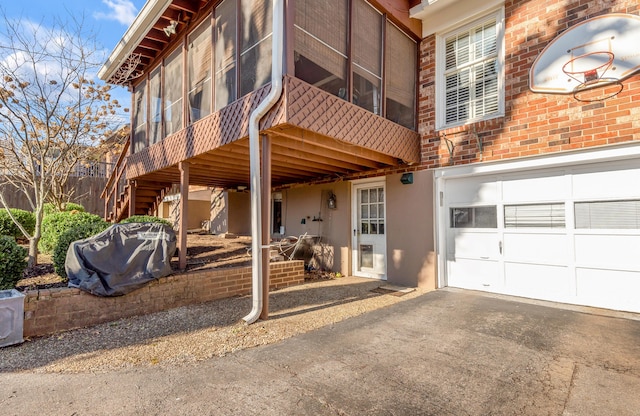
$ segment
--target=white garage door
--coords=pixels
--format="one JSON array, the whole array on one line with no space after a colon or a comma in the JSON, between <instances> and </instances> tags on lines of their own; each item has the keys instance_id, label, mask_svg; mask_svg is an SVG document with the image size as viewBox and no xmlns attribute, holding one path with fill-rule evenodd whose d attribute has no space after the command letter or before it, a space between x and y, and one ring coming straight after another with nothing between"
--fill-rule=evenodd
<instances>
[{"instance_id":1,"label":"white garage door","mask_svg":"<svg viewBox=\"0 0 640 416\"><path fill-rule=\"evenodd\" d=\"M474 176L446 180L441 188L447 221L445 236L447 285L451 286L561 302L636 312L640 312L640 169L637 161L611 162L578 167L513 174Z\"/></svg>"}]
</instances>

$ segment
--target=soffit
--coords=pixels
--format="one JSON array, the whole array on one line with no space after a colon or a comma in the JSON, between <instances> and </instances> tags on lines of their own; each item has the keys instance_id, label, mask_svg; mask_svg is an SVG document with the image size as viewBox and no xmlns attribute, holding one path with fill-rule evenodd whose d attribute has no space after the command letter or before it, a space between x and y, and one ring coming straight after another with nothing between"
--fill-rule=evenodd
<instances>
[{"instance_id":1,"label":"soffit","mask_svg":"<svg viewBox=\"0 0 640 416\"><path fill-rule=\"evenodd\" d=\"M125 85L142 74L143 69L165 51L171 43L180 38L186 29L208 2L204 0L148 0L98 73L99 78L112 84ZM176 34L167 35L163 29L171 25L172 21L177 22Z\"/></svg>"}]
</instances>

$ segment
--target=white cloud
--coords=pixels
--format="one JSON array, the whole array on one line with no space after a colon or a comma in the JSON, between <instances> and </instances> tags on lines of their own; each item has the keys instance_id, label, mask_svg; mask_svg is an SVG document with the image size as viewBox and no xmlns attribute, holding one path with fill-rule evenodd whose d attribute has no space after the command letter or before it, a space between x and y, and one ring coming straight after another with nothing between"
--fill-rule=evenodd
<instances>
[{"instance_id":1,"label":"white cloud","mask_svg":"<svg viewBox=\"0 0 640 416\"><path fill-rule=\"evenodd\" d=\"M101 0L110 10L108 13L100 12L93 13L96 19L115 20L124 25L129 26L134 20L137 14L137 10L132 1L128 0Z\"/></svg>"}]
</instances>

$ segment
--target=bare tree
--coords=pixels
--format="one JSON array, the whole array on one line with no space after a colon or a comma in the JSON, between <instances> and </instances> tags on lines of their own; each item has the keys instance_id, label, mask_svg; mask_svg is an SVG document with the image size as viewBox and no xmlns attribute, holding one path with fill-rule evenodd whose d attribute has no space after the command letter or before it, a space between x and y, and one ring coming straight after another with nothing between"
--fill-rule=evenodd
<instances>
[{"instance_id":1,"label":"bare tree","mask_svg":"<svg viewBox=\"0 0 640 416\"><path fill-rule=\"evenodd\" d=\"M28 201L36 217L35 231L31 235L14 219L16 224L29 240L29 266L37 264L37 247L40 239L44 204L53 197L60 198L59 194L77 165L85 160L102 138L108 136L110 128L115 128L117 102L110 97L110 87L93 81L101 60L94 35L85 32L83 21L73 18L68 21L57 20L47 26L22 19L12 20L2 13L3 25L0 25L0 188L5 190L11 188L17 189ZM10 213L5 194L0 191L0 205Z\"/></svg>"}]
</instances>

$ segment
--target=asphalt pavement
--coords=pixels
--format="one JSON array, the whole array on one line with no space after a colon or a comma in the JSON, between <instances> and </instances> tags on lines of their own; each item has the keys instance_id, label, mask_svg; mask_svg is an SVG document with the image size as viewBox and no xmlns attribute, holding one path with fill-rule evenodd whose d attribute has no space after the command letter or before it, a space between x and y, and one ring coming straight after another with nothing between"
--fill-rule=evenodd
<instances>
[{"instance_id":1,"label":"asphalt pavement","mask_svg":"<svg viewBox=\"0 0 640 416\"><path fill-rule=\"evenodd\" d=\"M587 308L568 309L559 305L486 295L470 291L440 290L275 344L246 350L192 365L138 369L96 374L41 374L36 371L0 374L0 414L9 415L410 415L640 415L640 317L632 314L621 314Z\"/></svg>"}]
</instances>

